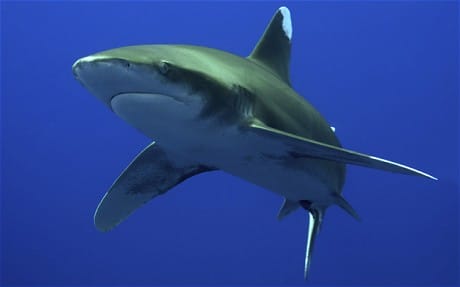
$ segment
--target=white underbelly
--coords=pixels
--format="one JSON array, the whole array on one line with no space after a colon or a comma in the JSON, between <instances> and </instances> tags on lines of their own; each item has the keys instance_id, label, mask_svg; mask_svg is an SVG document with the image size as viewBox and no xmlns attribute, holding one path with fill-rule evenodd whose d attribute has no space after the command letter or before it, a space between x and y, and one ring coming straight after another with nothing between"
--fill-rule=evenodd
<instances>
[{"instance_id":1,"label":"white underbelly","mask_svg":"<svg viewBox=\"0 0 460 287\"><path fill-rule=\"evenodd\" d=\"M194 97L191 101L182 102L173 97L151 94L132 93L119 95L112 99L112 108L121 117L157 142L163 149L178 157L182 157L196 163L222 170L279 194L291 200L309 200L313 202L329 203L332 193L340 192L337 188L338 176L337 172L332 172L322 160L302 158L296 159L288 156L286 149L281 143L263 138L248 130L244 131L235 123L222 123L215 119L202 119L199 114L201 102L199 97Z\"/></svg>"},{"instance_id":2,"label":"white underbelly","mask_svg":"<svg viewBox=\"0 0 460 287\"><path fill-rule=\"evenodd\" d=\"M278 147L271 145L265 140L249 132L242 132L236 127L225 129L221 129L213 127L195 127L192 133L190 127L185 130L176 130L179 135L188 137L179 137L169 142L169 138L165 143L160 138L158 143L164 148L178 155L189 159L201 164L219 169L276 193L291 200L309 200L313 202L321 202L327 204L332 201L330 194L340 192L333 188L328 180L336 182L336 174L331 174L322 169L318 159L298 159L290 158L277 149Z\"/></svg>"}]
</instances>

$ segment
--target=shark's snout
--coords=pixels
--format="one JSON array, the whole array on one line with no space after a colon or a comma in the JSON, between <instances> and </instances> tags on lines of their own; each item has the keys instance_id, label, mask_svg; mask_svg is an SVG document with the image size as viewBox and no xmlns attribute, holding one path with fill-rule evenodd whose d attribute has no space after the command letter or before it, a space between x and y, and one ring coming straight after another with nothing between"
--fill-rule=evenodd
<instances>
[{"instance_id":1,"label":"shark's snout","mask_svg":"<svg viewBox=\"0 0 460 287\"><path fill-rule=\"evenodd\" d=\"M79 59L72 66L74 76L88 91L102 101L112 111L148 136L154 136L152 132L161 129L153 123L168 121L185 122L197 117L203 108L203 100L201 95L191 93L189 86L179 81L175 82L167 77L173 74L166 67L154 65L146 62L141 63L116 56L108 56L104 54L97 54Z\"/></svg>"},{"instance_id":2,"label":"shark's snout","mask_svg":"<svg viewBox=\"0 0 460 287\"><path fill-rule=\"evenodd\" d=\"M131 67L131 63L129 61L122 59L101 57L89 56L77 60L72 66L72 71L76 79L83 83L88 82L99 80L104 76L99 73L103 72L108 73L114 75L121 73L127 73Z\"/></svg>"},{"instance_id":3,"label":"shark's snout","mask_svg":"<svg viewBox=\"0 0 460 287\"><path fill-rule=\"evenodd\" d=\"M82 75L87 72L91 69L97 68L97 65L100 65L109 62L113 61L115 59L110 59L106 57L102 56L89 55L91 56L84 57L77 60L76 60L72 66L72 71L76 79L80 80Z\"/></svg>"},{"instance_id":4,"label":"shark's snout","mask_svg":"<svg viewBox=\"0 0 460 287\"><path fill-rule=\"evenodd\" d=\"M78 59L72 66L72 71L75 78L87 89L95 96L107 105L110 106L110 100L118 91L120 89L113 84L120 82L115 80L120 71L115 73L114 69L117 69L113 59L107 59L91 56Z\"/></svg>"},{"instance_id":5,"label":"shark's snout","mask_svg":"<svg viewBox=\"0 0 460 287\"><path fill-rule=\"evenodd\" d=\"M102 55L92 55L77 60L72 66L72 71L75 77L88 91L110 107L112 98L121 93L138 92L148 92L155 91L156 87L155 81L151 81L154 77L145 71L145 67L138 66L127 60L119 58L115 58Z\"/></svg>"}]
</instances>

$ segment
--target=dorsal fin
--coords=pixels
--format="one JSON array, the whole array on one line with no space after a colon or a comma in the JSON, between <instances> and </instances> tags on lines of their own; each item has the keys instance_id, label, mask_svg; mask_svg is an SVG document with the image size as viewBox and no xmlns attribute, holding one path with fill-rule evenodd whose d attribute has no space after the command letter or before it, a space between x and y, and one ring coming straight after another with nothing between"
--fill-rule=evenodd
<instances>
[{"instance_id":1,"label":"dorsal fin","mask_svg":"<svg viewBox=\"0 0 460 287\"><path fill-rule=\"evenodd\" d=\"M248 58L264 66L269 69L288 84L290 85L289 68L291 47L292 27L290 12L287 7L280 7L272 18L264 33Z\"/></svg>"}]
</instances>

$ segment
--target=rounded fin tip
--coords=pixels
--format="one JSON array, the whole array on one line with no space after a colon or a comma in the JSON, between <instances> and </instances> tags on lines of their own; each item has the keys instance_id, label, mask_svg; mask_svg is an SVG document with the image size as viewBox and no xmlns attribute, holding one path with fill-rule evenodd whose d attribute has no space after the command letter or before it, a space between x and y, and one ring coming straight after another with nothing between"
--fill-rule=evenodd
<instances>
[{"instance_id":1,"label":"rounded fin tip","mask_svg":"<svg viewBox=\"0 0 460 287\"><path fill-rule=\"evenodd\" d=\"M290 12L288 8L284 6L283 6L278 9L282 15L283 18L282 25L283 30L290 41L292 38L292 24Z\"/></svg>"}]
</instances>

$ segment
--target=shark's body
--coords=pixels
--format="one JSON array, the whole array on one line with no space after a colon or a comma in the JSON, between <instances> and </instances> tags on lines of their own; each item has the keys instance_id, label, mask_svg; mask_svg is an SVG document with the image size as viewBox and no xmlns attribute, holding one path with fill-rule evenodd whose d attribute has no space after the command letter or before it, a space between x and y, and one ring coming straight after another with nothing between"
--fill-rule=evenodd
<instances>
[{"instance_id":1,"label":"shark's body","mask_svg":"<svg viewBox=\"0 0 460 287\"><path fill-rule=\"evenodd\" d=\"M283 6L277 11L255 49L247 59L222 51L203 47L179 45L155 45L126 47L105 51L79 60L72 66L76 78L118 115L146 135L156 141L143 150L115 182L100 203L95 215L95 225L102 230L110 230L137 208L152 198L167 191L184 180L196 174L218 169L242 178L284 196L285 201L279 213L280 219L299 207L306 209L310 215L305 266L305 275L308 269L313 242L319 229L324 212L331 204L337 204L353 216L358 216L341 195L345 177L345 164L354 164L391 171L434 178L428 174L397 163L343 149L333 130L322 116L306 101L291 88L289 78L289 64L292 30L289 10Z\"/></svg>"}]
</instances>

